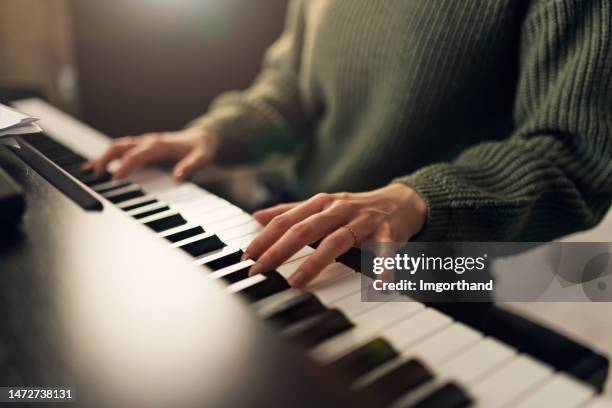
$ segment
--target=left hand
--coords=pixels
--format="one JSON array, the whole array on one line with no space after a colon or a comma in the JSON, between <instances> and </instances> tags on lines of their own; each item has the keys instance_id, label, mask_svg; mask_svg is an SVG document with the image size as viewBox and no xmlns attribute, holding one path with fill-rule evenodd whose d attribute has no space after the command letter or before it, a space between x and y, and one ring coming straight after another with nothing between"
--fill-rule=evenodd
<instances>
[{"instance_id":1,"label":"left hand","mask_svg":"<svg viewBox=\"0 0 612 408\"><path fill-rule=\"evenodd\" d=\"M361 193L320 193L303 202L283 204L256 212L254 216L265 228L246 250L243 259L253 259L257 262L251 267L250 274L264 273L276 268L305 246L324 238L317 248L289 279L289 283L295 288L303 288L328 265L351 248L365 241L376 242L400 242L407 241L421 230L426 220L427 208L425 201L415 190L401 183L394 183L380 189Z\"/></svg>"}]
</instances>

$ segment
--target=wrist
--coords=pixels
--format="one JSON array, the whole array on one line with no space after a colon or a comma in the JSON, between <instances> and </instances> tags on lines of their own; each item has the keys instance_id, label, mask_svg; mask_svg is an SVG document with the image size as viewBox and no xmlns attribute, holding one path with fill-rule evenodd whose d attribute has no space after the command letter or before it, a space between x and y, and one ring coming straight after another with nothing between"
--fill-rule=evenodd
<instances>
[{"instance_id":1,"label":"wrist","mask_svg":"<svg viewBox=\"0 0 612 408\"><path fill-rule=\"evenodd\" d=\"M395 182L386 187L393 198L393 200L396 204L399 217L401 217L403 222L410 225L410 236L414 236L420 232L424 226L428 212L426 200L413 188L403 183Z\"/></svg>"},{"instance_id":2,"label":"wrist","mask_svg":"<svg viewBox=\"0 0 612 408\"><path fill-rule=\"evenodd\" d=\"M220 138L217 132L209 128L205 127L198 126L194 126L189 128L185 129L190 139L194 140L196 144L204 144L209 151L216 153L219 147L220 142Z\"/></svg>"}]
</instances>

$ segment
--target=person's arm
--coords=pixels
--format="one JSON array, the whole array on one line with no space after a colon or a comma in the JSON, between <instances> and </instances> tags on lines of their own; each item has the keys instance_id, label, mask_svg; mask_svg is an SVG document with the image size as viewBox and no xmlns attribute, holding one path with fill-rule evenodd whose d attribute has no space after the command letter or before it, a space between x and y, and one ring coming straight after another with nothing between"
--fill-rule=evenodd
<instances>
[{"instance_id":1,"label":"person's arm","mask_svg":"<svg viewBox=\"0 0 612 408\"><path fill-rule=\"evenodd\" d=\"M289 3L284 31L277 41L267 50L261 71L252 86L244 91L236 91L223 94L214 101L208 113L190 123L190 126L196 126L213 131L219 135L220 143L217 159L225 163L240 163L259 159L272 150L284 150L293 148L299 140L298 134L307 120L307 115L301 102L298 79L304 27L303 2L298 0L293 0Z\"/></svg>"},{"instance_id":2,"label":"person's arm","mask_svg":"<svg viewBox=\"0 0 612 408\"><path fill-rule=\"evenodd\" d=\"M417 240L505 240L544 241L593 226L600 221L610 205L612 197L612 4L607 0L549 0L537 3L528 15L522 31L521 48L520 79L515 107L516 132L506 141L479 144L463 152L454 162L430 165L413 174L396 180L414 188L427 202L427 220Z\"/></svg>"}]
</instances>

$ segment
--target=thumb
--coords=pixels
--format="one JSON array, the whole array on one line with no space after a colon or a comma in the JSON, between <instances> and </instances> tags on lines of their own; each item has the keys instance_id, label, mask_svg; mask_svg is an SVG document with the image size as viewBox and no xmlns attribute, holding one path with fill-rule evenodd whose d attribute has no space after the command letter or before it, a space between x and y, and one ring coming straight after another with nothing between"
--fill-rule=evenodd
<instances>
[{"instance_id":1,"label":"thumb","mask_svg":"<svg viewBox=\"0 0 612 408\"><path fill-rule=\"evenodd\" d=\"M189 153L181 160L177 163L173 170L173 177L179 181L183 181L189 179L193 174L197 170L207 164L210 158L204 149L196 148Z\"/></svg>"}]
</instances>

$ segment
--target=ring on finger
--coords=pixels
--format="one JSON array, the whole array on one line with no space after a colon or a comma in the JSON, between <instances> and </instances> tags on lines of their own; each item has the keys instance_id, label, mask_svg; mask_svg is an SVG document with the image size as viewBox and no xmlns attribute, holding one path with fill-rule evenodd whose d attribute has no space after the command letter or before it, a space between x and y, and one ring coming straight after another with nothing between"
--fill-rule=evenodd
<instances>
[{"instance_id":1,"label":"ring on finger","mask_svg":"<svg viewBox=\"0 0 612 408\"><path fill-rule=\"evenodd\" d=\"M353 246L358 246L359 244L359 239L356 233L351 227L347 226L345 226L341 227L345 229L352 235L354 242Z\"/></svg>"}]
</instances>

